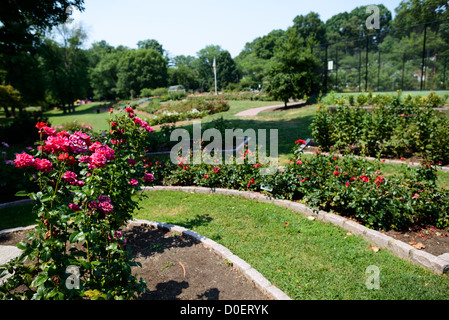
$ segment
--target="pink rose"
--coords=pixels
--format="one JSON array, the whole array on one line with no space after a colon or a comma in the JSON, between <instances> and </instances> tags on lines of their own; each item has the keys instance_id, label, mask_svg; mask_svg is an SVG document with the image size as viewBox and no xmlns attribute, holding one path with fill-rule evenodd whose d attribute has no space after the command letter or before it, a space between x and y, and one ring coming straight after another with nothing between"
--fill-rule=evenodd
<instances>
[{"instance_id":1,"label":"pink rose","mask_svg":"<svg viewBox=\"0 0 449 320\"><path fill-rule=\"evenodd\" d=\"M45 159L42 159L36 158L34 163L34 167L38 170L43 172L47 172L51 170L52 166L52 164L49 160Z\"/></svg>"},{"instance_id":2,"label":"pink rose","mask_svg":"<svg viewBox=\"0 0 449 320\"><path fill-rule=\"evenodd\" d=\"M24 168L29 167L34 165L34 161L35 161L34 157L24 152L21 154L16 154L16 158L14 161L16 167L19 168Z\"/></svg>"},{"instance_id":3,"label":"pink rose","mask_svg":"<svg viewBox=\"0 0 449 320\"><path fill-rule=\"evenodd\" d=\"M76 204L72 203L68 205L69 208L75 211L81 211L81 208Z\"/></svg>"},{"instance_id":4,"label":"pink rose","mask_svg":"<svg viewBox=\"0 0 449 320\"><path fill-rule=\"evenodd\" d=\"M143 178L144 181L146 182L150 182L154 180L154 175L150 173L145 173L144 177Z\"/></svg>"}]
</instances>

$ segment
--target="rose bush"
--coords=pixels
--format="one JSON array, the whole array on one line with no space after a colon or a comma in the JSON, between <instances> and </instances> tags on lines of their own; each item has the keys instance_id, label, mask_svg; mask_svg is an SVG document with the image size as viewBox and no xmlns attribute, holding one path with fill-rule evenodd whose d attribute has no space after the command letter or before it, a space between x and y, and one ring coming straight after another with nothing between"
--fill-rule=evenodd
<instances>
[{"instance_id":1,"label":"rose bush","mask_svg":"<svg viewBox=\"0 0 449 320\"><path fill-rule=\"evenodd\" d=\"M20 257L11 261L0 269L0 277L8 273L12 274L0 288L0 297L4 299L133 299L146 288L145 283L134 276L131 272L131 267L136 265L131 256L120 230L130 218L139 201L134 196L140 184L152 181L152 174L145 171L144 160L145 150L145 137L143 133L153 131L147 124L134 116L133 109L129 109L110 121L110 131L99 138L95 138L80 131L72 133L65 131L57 132L41 121L36 125L41 137L36 149L31 154L25 153L17 154L14 162L16 166L36 176L35 180L39 186L39 192L29 194L30 198L37 201L37 225L29 234L27 240L17 245L23 251ZM74 267L78 269L79 286L68 285L74 275L67 270ZM21 284L24 289L14 292Z\"/></svg>"},{"instance_id":2,"label":"rose bush","mask_svg":"<svg viewBox=\"0 0 449 320\"><path fill-rule=\"evenodd\" d=\"M417 155L422 157L428 161L440 162L444 164L449 164L449 118L434 108L442 103L433 93L428 96L418 99L413 99L409 96L403 99L399 99L399 95L394 97L384 96L360 95L366 98L355 106L349 106L339 100L336 109L332 111L325 103L318 108L313 124L311 126L313 136L323 150L333 150L348 154L359 154L382 157L401 157ZM371 109L360 108L366 103L370 104Z\"/></svg>"},{"instance_id":3,"label":"rose bush","mask_svg":"<svg viewBox=\"0 0 449 320\"><path fill-rule=\"evenodd\" d=\"M382 174L382 162L372 162L349 155L341 157L333 155L324 155L319 152L312 156L305 157L294 147L295 156L286 168L272 176L267 176L265 183L273 186L272 194L276 197L294 200L300 200L317 209L334 211L342 215L351 217L372 228L385 230L432 225L443 229L449 225L449 193L437 187L436 183L437 173L437 167L433 162L425 163L417 168L404 164L402 174L388 177Z\"/></svg>"}]
</instances>

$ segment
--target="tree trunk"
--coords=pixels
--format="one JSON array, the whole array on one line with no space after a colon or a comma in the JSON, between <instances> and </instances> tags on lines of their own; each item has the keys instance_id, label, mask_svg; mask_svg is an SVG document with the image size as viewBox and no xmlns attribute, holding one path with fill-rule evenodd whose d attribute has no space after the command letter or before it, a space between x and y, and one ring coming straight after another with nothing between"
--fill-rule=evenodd
<instances>
[{"instance_id":1,"label":"tree trunk","mask_svg":"<svg viewBox=\"0 0 449 320\"><path fill-rule=\"evenodd\" d=\"M5 117L8 118L11 116L11 115L9 111L7 106L5 105L3 106L5 113Z\"/></svg>"}]
</instances>

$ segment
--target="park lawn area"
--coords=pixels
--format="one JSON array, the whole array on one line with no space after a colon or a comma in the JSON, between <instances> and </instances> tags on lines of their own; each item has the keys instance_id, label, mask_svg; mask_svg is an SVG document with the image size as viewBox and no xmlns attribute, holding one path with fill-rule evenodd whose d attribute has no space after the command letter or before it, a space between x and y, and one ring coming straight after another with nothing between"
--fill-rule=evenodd
<instances>
[{"instance_id":1,"label":"park lawn area","mask_svg":"<svg viewBox=\"0 0 449 320\"><path fill-rule=\"evenodd\" d=\"M144 192L148 197L140 202L141 208L135 213L134 218L169 223L185 227L211 239L225 246L260 272L270 281L293 299L360 300L412 300L441 299L446 300L449 295L449 276L435 274L425 269L398 258L385 250L375 252L370 249L370 244L363 239L350 234L344 229L316 220L312 221L300 214L288 209L236 196L218 195L164 191ZM380 289L367 290L366 283L368 276L365 272L367 267L373 265L380 269Z\"/></svg>"},{"instance_id":2,"label":"park lawn area","mask_svg":"<svg viewBox=\"0 0 449 320\"><path fill-rule=\"evenodd\" d=\"M168 223L186 227L223 245L264 275L267 279L295 300L446 300L449 295L449 274L439 275L397 257L386 250L372 251L369 243L339 227L316 220L311 221L301 214L285 208L236 196L205 194L189 192L154 191L142 193L147 197L140 201L140 208L134 213L134 218ZM0 230L35 224L36 217L31 205L24 205L0 210ZM375 266L379 268L380 289L368 289L366 283L369 276L366 272L367 266Z\"/></svg>"},{"instance_id":3,"label":"park lawn area","mask_svg":"<svg viewBox=\"0 0 449 320\"><path fill-rule=\"evenodd\" d=\"M279 108L261 112L258 115L241 117L235 114L245 110L266 106L283 104L282 102L276 101L229 101L231 107L229 111L208 116L200 120L201 124L206 126L215 119L221 117L229 122L231 128L238 128L243 130L252 129L256 130L256 135L258 129L265 129L267 133L267 150L269 153L270 143L269 145L270 130L274 129L278 131L278 143L279 165L284 165L288 164L292 154L291 150L296 140L311 138L311 131L309 127L313 120L318 105L310 105L298 108ZM179 126L190 131L193 128L191 124Z\"/></svg>"},{"instance_id":4,"label":"park lawn area","mask_svg":"<svg viewBox=\"0 0 449 320\"><path fill-rule=\"evenodd\" d=\"M70 113L64 114L62 110L56 109L51 110L44 113L44 117L48 117L49 121L52 126L58 126L75 121L75 120L79 123L92 124L94 131L109 130L109 125L107 121L109 117L109 113L106 109L102 109L100 113L97 113L97 109L105 105L105 103L99 102L93 102L95 103L76 106L74 113Z\"/></svg>"},{"instance_id":5,"label":"park lawn area","mask_svg":"<svg viewBox=\"0 0 449 320\"><path fill-rule=\"evenodd\" d=\"M34 205L30 204L26 204L24 205L14 206L0 209L0 230L19 227L24 227L36 224L37 216L33 211Z\"/></svg>"}]
</instances>

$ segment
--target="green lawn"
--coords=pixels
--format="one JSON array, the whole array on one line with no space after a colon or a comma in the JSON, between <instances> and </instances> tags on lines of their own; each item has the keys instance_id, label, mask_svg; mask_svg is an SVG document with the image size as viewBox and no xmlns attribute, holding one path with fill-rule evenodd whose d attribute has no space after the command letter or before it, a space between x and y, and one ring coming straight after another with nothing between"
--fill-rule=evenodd
<instances>
[{"instance_id":1,"label":"green lawn","mask_svg":"<svg viewBox=\"0 0 449 320\"><path fill-rule=\"evenodd\" d=\"M316 220L312 221L293 211L270 204L258 202L240 197L164 191L146 192L149 197L141 202L141 209L136 212L135 217L141 219L171 223L193 230L225 246L259 271L270 281L294 299L394 299L403 300L447 299L449 295L449 277L445 275L438 275L396 257L384 249L376 253L370 249L370 244L361 238L351 235L344 229ZM368 276L365 272L367 267L373 265L380 269L380 290L366 288L366 281Z\"/></svg>"},{"instance_id":2,"label":"green lawn","mask_svg":"<svg viewBox=\"0 0 449 320\"><path fill-rule=\"evenodd\" d=\"M270 204L250 200L242 197L165 191L145 192L148 197L140 202L140 209L135 212L134 218L171 223L191 229L223 245L250 264L270 281L294 299L353 300L447 300L449 296L449 275L438 275L394 256L386 250L375 252L370 249L370 244L363 239L350 234L346 230L317 220L311 221L299 213ZM35 218L29 205L0 210L0 229L10 228L35 224ZM366 282L369 276L365 269L370 266L375 266L379 268L380 289L367 289Z\"/></svg>"},{"instance_id":3,"label":"green lawn","mask_svg":"<svg viewBox=\"0 0 449 320\"><path fill-rule=\"evenodd\" d=\"M45 112L44 116L49 118L49 122L54 126L58 126L67 123L72 122L76 120L78 123L82 123L91 124L94 130L108 130L108 126L107 119L109 118L109 114L107 110L99 113L97 111L104 103L97 102L90 104L76 106L75 113L70 113L64 114L62 110L56 109Z\"/></svg>"},{"instance_id":4,"label":"green lawn","mask_svg":"<svg viewBox=\"0 0 449 320\"><path fill-rule=\"evenodd\" d=\"M28 205L23 205L11 207L0 209L0 230L19 227L24 227L36 224L37 217L33 211L33 205L27 204Z\"/></svg>"}]
</instances>

